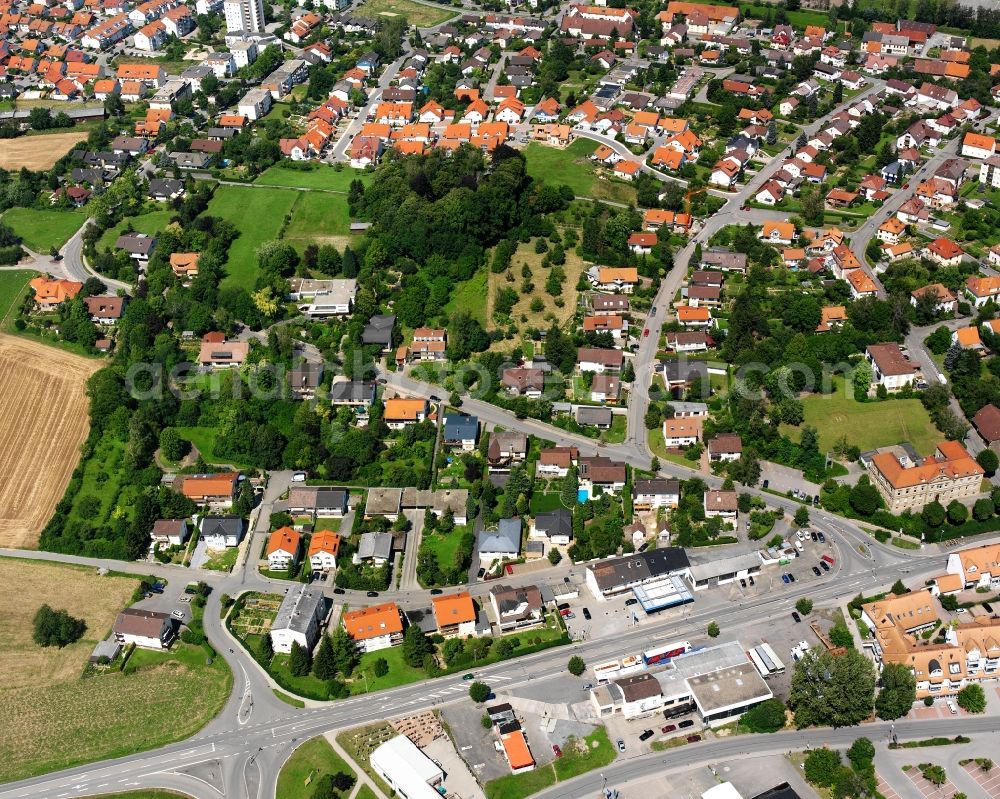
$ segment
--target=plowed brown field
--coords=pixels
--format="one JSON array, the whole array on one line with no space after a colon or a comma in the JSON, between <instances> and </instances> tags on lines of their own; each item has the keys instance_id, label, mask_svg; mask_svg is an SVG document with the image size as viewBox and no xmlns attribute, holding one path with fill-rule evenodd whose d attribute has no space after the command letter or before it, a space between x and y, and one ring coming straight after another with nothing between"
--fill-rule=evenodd
<instances>
[{"instance_id":1,"label":"plowed brown field","mask_svg":"<svg viewBox=\"0 0 1000 799\"><path fill-rule=\"evenodd\" d=\"M79 445L85 440L88 430L86 380L100 366L100 362L78 356L29 340L0 334L0 547L34 548L41 531L64 492L79 457Z\"/></svg>"}]
</instances>

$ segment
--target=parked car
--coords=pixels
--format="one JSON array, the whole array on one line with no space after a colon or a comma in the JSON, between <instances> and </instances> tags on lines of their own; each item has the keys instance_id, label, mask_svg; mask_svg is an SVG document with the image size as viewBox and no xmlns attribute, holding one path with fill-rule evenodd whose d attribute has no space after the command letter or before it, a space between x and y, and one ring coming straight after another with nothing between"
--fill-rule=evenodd
<instances>
[{"instance_id":1,"label":"parked car","mask_svg":"<svg viewBox=\"0 0 1000 799\"><path fill-rule=\"evenodd\" d=\"M828 554L824 554L821 559L826 562L831 566L835 564L835 559Z\"/></svg>"},{"instance_id":2,"label":"parked car","mask_svg":"<svg viewBox=\"0 0 1000 799\"><path fill-rule=\"evenodd\" d=\"M801 622L801 618L798 612L796 611L792 611L791 615L794 621L794 622L799 623Z\"/></svg>"},{"instance_id":3,"label":"parked car","mask_svg":"<svg viewBox=\"0 0 1000 799\"><path fill-rule=\"evenodd\" d=\"M464 675L463 675L462 679L467 681L475 679L475 677L474 673L468 673Z\"/></svg>"},{"instance_id":4,"label":"parked car","mask_svg":"<svg viewBox=\"0 0 1000 799\"><path fill-rule=\"evenodd\" d=\"M345 590L342 588L337 587L333 589L333 593L337 595L341 595L345 594Z\"/></svg>"},{"instance_id":5,"label":"parked car","mask_svg":"<svg viewBox=\"0 0 1000 799\"><path fill-rule=\"evenodd\" d=\"M954 702L950 698L947 702L947 705L951 714L957 714L958 712L957 708Z\"/></svg>"},{"instance_id":6,"label":"parked car","mask_svg":"<svg viewBox=\"0 0 1000 799\"><path fill-rule=\"evenodd\" d=\"M638 601L635 597L631 597L631 598L626 599L624 605L627 607L634 605L638 603Z\"/></svg>"},{"instance_id":7,"label":"parked car","mask_svg":"<svg viewBox=\"0 0 1000 799\"><path fill-rule=\"evenodd\" d=\"M813 496L813 498L812 503L814 507L818 507L820 503L820 494L819 496L818 494Z\"/></svg>"},{"instance_id":8,"label":"parked car","mask_svg":"<svg viewBox=\"0 0 1000 799\"><path fill-rule=\"evenodd\" d=\"M818 540L818 536L816 531L812 531L811 530L810 535L812 541L815 542Z\"/></svg>"},{"instance_id":9,"label":"parked car","mask_svg":"<svg viewBox=\"0 0 1000 799\"><path fill-rule=\"evenodd\" d=\"M306 481L307 477L305 472L294 472L291 478L291 482L301 483Z\"/></svg>"},{"instance_id":10,"label":"parked car","mask_svg":"<svg viewBox=\"0 0 1000 799\"><path fill-rule=\"evenodd\" d=\"M367 597L374 598L379 596L379 593L375 591L368 591L366 595Z\"/></svg>"},{"instance_id":11,"label":"parked car","mask_svg":"<svg viewBox=\"0 0 1000 799\"><path fill-rule=\"evenodd\" d=\"M593 689L593 687L594 687L592 683L588 683L583 686L583 690L585 691L589 691Z\"/></svg>"},{"instance_id":12,"label":"parked car","mask_svg":"<svg viewBox=\"0 0 1000 799\"><path fill-rule=\"evenodd\" d=\"M694 734L687 737L687 743L695 743L701 741L702 737L698 734Z\"/></svg>"},{"instance_id":13,"label":"parked car","mask_svg":"<svg viewBox=\"0 0 1000 799\"><path fill-rule=\"evenodd\" d=\"M557 609L560 611L567 610L571 609L569 603L564 603L557 604Z\"/></svg>"},{"instance_id":14,"label":"parked car","mask_svg":"<svg viewBox=\"0 0 1000 799\"><path fill-rule=\"evenodd\" d=\"M570 620L575 619L575 614L571 612L568 612L564 617L565 619Z\"/></svg>"},{"instance_id":15,"label":"parked car","mask_svg":"<svg viewBox=\"0 0 1000 799\"><path fill-rule=\"evenodd\" d=\"M552 748L554 755L558 758L562 756L561 748L556 744L552 744Z\"/></svg>"},{"instance_id":16,"label":"parked car","mask_svg":"<svg viewBox=\"0 0 1000 799\"><path fill-rule=\"evenodd\" d=\"M673 724L669 724L661 727L661 733L666 734L677 730L677 726Z\"/></svg>"},{"instance_id":17,"label":"parked car","mask_svg":"<svg viewBox=\"0 0 1000 799\"><path fill-rule=\"evenodd\" d=\"M789 581L791 583L795 583L796 579L793 573L788 573Z\"/></svg>"},{"instance_id":18,"label":"parked car","mask_svg":"<svg viewBox=\"0 0 1000 799\"><path fill-rule=\"evenodd\" d=\"M640 733L639 740L644 742L650 738L655 734L653 730L648 729Z\"/></svg>"},{"instance_id":19,"label":"parked car","mask_svg":"<svg viewBox=\"0 0 1000 799\"><path fill-rule=\"evenodd\" d=\"M769 488L769 481L770 480L766 479L762 481L762 488L766 490L767 489Z\"/></svg>"},{"instance_id":20,"label":"parked car","mask_svg":"<svg viewBox=\"0 0 1000 799\"><path fill-rule=\"evenodd\" d=\"M753 577L754 576L748 576L748 578L750 586L754 586L755 585L755 581Z\"/></svg>"},{"instance_id":21,"label":"parked car","mask_svg":"<svg viewBox=\"0 0 1000 799\"><path fill-rule=\"evenodd\" d=\"M820 543L824 543L826 542L826 538L823 532L818 532L818 539Z\"/></svg>"},{"instance_id":22,"label":"parked car","mask_svg":"<svg viewBox=\"0 0 1000 799\"><path fill-rule=\"evenodd\" d=\"M485 576L486 572L486 568L480 568L477 573L477 578L481 580Z\"/></svg>"},{"instance_id":23,"label":"parked car","mask_svg":"<svg viewBox=\"0 0 1000 799\"><path fill-rule=\"evenodd\" d=\"M430 594L433 595L439 595L443 593L443 590L439 588L434 588L430 590Z\"/></svg>"},{"instance_id":24,"label":"parked car","mask_svg":"<svg viewBox=\"0 0 1000 799\"><path fill-rule=\"evenodd\" d=\"M643 337L648 337L649 335L649 328L645 328L643 332Z\"/></svg>"},{"instance_id":25,"label":"parked car","mask_svg":"<svg viewBox=\"0 0 1000 799\"><path fill-rule=\"evenodd\" d=\"M786 584L790 583L789 575L786 573L781 575L782 582Z\"/></svg>"},{"instance_id":26,"label":"parked car","mask_svg":"<svg viewBox=\"0 0 1000 799\"><path fill-rule=\"evenodd\" d=\"M987 613L993 614L993 609L992 607L989 603L985 602L981 604L983 608Z\"/></svg>"},{"instance_id":27,"label":"parked car","mask_svg":"<svg viewBox=\"0 0 1000 799\"><path fill-rule=\"evenodd\" d=\"M678 728L683 729L688 728L694 725L694 720L690 719L686 719L678 723Z\"/></svg>"},{"instance_id":28,"label":"parked car","mask_svg":"<svg viewBox=\"0 0 1000 799\"><path fill-rule=\"evenodd\" d=\"M190 603L192 599L188 596L181 596L179 599L180 602L185 603Z\"/></svg>"},{"instance_id":29,"label":"parked car","mask_svg":"<svg viewBox=\"0 0 1000 799\"><path fill-rule=\"evenodd\" d=\"M571 612L567 607L566 609L560 610L560 615L564 617L566 617L570 616Z\"/></svg>"},{"instance_id":30,"label":"parked car","mask_svg":"<svg viewBox=\"0 0 1000 799\"><path fill-rule=\"evenodd\" d=\"M583 617L587 620L591 620L592 616L588 608L584 607L582 610Z\"/></svg>"},{"instance_id":31,"label":"parked car","mask_svg":"<svg viewBox=\"0 0 1000 799\"><path fill-rule=\"evenodd\" d=\"M745 579L741 578L739 582L742 588L746 588L747 584Z\"/></svg>"},{"instance_id":32,"label":"parked car","mask_svg":"<svg viewBox=\"0 0 1000 799\"><path fill-rule=\"evenodd\" d=\"M820 561L820 566L823 570L825 572L829 572L830 568L828 564L824 561Z\"/></svg>"},{"instance_id":33,"label":"parked car","mask_svg":"<svg viewBox=\"0 0 1000 799\"><path fill-rule=\"evenodd\" d=\"M813 565L812 570L814 574L814 575L818 577L822 575L822 573L818 567Z\"/></svg>"},{"instance_id":34,"label":"parked car","mask_svg":"<svg viewBox=\"0 0 1000 799\"><path fill-rule=\"evenodd\" d=\"M173 610L171 615L179 619L184 619L185 615L183 610L178 609Z\"/></svg>"},{"instance_id":35,"label":"parked car","mask_svg":"<svg viewBox=\"0 0 1000 799\"><path fill-rule=\"evenodd\" d=\"M623 739L618 739L616 742L617 747L619 752L623 753L627 750L625 748L625 743Z\"/></svg>"},{"instance_id":36,"label":"parked car","mask_svg":"<svg viewBox=\"0 0 1000 799\"><path fill-rule=\"evenodd\" d=\"M149 589L151 593L158 594L162 594L166 585L160 582L156 582L151 585Z\"/></svg>"}]
</instances>

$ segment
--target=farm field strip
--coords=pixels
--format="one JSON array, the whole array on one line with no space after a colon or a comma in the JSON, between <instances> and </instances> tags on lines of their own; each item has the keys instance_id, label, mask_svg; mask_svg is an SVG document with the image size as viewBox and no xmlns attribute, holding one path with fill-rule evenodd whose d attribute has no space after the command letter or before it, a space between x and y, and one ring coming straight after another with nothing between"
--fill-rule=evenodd
<instances>
[{"instance_id":1,"label":"farm field strip","mask_svg":"<svg viewBox=\"0 0 1000 799\"><path fill-rule=\"evenodd\" d=\"M97 363L43 345L0 334L0 545L16 547L34 546L41 530L62 495L79 458L78 446L86 438L88 423L85 379L98 367Z\"/></svg>"}]
</instances>

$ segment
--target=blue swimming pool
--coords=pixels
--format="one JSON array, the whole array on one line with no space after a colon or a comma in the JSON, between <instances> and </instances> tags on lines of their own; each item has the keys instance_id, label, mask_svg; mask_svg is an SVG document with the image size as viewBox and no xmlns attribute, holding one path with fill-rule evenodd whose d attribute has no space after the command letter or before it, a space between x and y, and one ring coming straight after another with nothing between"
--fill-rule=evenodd
<instances>
[{"instance_id":1,"label":"blue swimming pool","mask_svg":"<svg viewBox=\"0 0 1000 799\"><path fill-rule=\"evenodd\" d=\"M586 502L589 498L587 490L583 489L578 489L578 503L582 504Z\"/></svg>"}]
</instances>

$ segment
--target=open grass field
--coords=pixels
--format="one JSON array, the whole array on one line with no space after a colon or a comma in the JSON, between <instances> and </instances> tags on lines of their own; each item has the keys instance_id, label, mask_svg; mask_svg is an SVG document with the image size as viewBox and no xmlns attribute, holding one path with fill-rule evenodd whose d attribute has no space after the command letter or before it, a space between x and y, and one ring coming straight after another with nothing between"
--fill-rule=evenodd
<instances>
[{"instance_id":1,"label":"open grass field","mask_svg":"<svg viewBox=\"0 0 1000 799\"><path fill-rule=\"evenodd\" d=\"M259 185L311 189L347 193L353 179L359 179L366 184L370 182L372 173L345 167L339 170L332 166L324 164L310 170L290 169L279 162L262 173L253 183Z\"/></svg>"},{"instance_id":2,"label":"open grass field","mask_svg":"<svg viewBox=\"0 0 1000 799\"><path fill-rule=\"evenodd\" d=\"M342 250L349 233L350 219L346 195L334 194L322 192L298 192L291 213L291 219L284 231L282 238L294 246L300 251L310 244L333 244Z\"/></svg>"},{"instance_id":3,"label":"open grass field","mask_svg":"<svg viewBox=\"0 0 1000 799\"><path fill-rule=\"evenodd\" d=\"M4 733L0 738L0 782L15 780L77 764L145 750L192 735L220 710L230 693L232 677L223 660L217 658L211 668L204 665L204 650L189 647L175 655L150 653L147 664L129 674L111 673L85 678L81 676L94 643L106 637L119 610L125 606L137 584L136 578L98 575L94 569L42 562L0 559L0 599L5 611L0 616L0 701L4 709ZM55 608L66 608L87 622L83 640L61 649L37 647L32 640L31 620L39 607L46 603Z\"/></svg>"},{"instance_id":4,"label":"open grass field","mask_svg":"<svg viewBox=\"0 0 1000 799\"><path fill-rule=\"evenodd\" d=\"M137 216L127 218L117 225L105 231L97 242L97 250L102 251L106 248L113 248L119 236L123 234L129 225L138 233L155 234L164 229L169 223L174 213L171 209L159 209Z\"/></svg>"},{"instance_id":5,"label":"open grass field","mask_svg":"<svg viewBox=\"0 0 1000 799\"><path fill-rule=\"evenodd\" d=\"M812 395L803 399L805 423L817 428L820 451L829 451L845 435L849 443L857 446L863 451L908 441L923 455L932 454L937 444L943 437L933 424L925 408L918 399L891 400L880 402L857 403L852 396L845 396L841 389L831 395ZM782 424L780 430L794 440L798 440L800 434L798 429Z\"/></svg>"},{"instance_id":6,"label":"open grass field","mask_svg":"<svg viewBox=\"0 0 1000 799\"><path fill-rule=\"evenodd\" d=\"M361 17L370 18L381 16L405 16L410 24L419 27L431 27L442 23L457 16L457 12L443 8L437 9L427 5L415 3L410 0L365 0L357 9L357 15Z\"/></svg>"},{"instance_id":7,"label":"open grass field","mask_svg":"<svg viewBox=\"0 0 1000 799\"><path fill-rule=\"evenodd\" d=\"M68 153L76 144L86 141L87 135L85 131L74 130L69 132L57 133L3 140L0 144L0 168L8 170L18 170L23 167L33 170L46 170L53 166L55 162Z\"/></svg>"},{"instance_id":8,"label":"open grass field","mask_svg":"<svg viewBox=\"0 0 1000 799\"><path fill-rule=\"evenodd\" d=\"M219 186L208 206L208 213L233 221L242 233L230 246L227 264L227 275L222 282L222 287L239 286L252 290L257 270L255 251L261 244L278 238L286 214L290 211L298 196L296 192L279 189L257 189L232 186Z\"/></svg>"},{"instance_id":9,"label":"open grass field","mask_svg":"<svg viewBox=\"0 0 1000 799\"><path fill-rule=\"evenodd\" d=\"M86 381L100 363L21 338L0 334L0 546L22 548L35 546L41 530L63 494L79 458L79 446L86 437L88 427Z\"/></svg>"},{"instance_id":10,"label":"open grass field","mask_svg":"<svg viewBox=\"0 0 1000 799\"><path fill-rule=\"evenodd\" d=\"M0 274L0 323L6 318L8 313L14 306L29 280L37 274L29 270L2 270Z\"/></svg>"},{"instance_id":11,"label":"open grass field","mask_svg":"<svg viewBox=\"0 0 1000 799\"><path fill-rule=\"evenodd\" d=\"M457 312L462 311L468 312L470 316L480 322L483 327L487 327L487 310L482 298L487 294L490 273L488 268L483 267L468 280L461 283L455 288L449 301L445 307L445 313L450 316Z\"/></svg>"},{"instance_id":12,"label":"open grass field","mask_svg":"<svg viewBox=\"0 0 1000 799\"><path fill-rule=\"evenodd\" d=\"M308 741L297 748L282 767L278 777L276 795L282 799L310 799L315 788L314 781L326 774L334 774L342 772L356 778L356 772L333 750L330 744L322 735Z\"/></svg>"},{"instance_id":13,"label":"open grass field","mask_svg":"<svg viewBox=\"0 0 1000 799\"><path fill-rule=\"evenodd\" d=\"M559 297L562 301L562 307L556 306L556 299L545 290L545 284L551 268L542 266L544 254L535 253L533 240L525 244L520 244L512 259L510 270L515 278L515 283L508 283L506 273L495 274L488 271L487 318L492 321L497 294L503 288L510 287L519 292L523 281L521 268L526 264L532 272L531 282L535 285L532 292L520 295L511 312L511 317L526 326L546 329L551 326L553 316L559 325L565 324L574 314L578 300L577 284L586 264L573 248L566 251L566 261L562 267L566 276ZM543 308L537 312L531 309L532 301L537 297L543 301ZM494 345L504 349L509 348L509 342L501 341ZM482 305L481 294L477 302Z\"/></svg>"},{"instance_id":14,"label":"open grass field","mask_svg":"<svg viewBox=\"0 0 1000 799\"><path fill-rule=\"evenodd\" d=\"M2 221L14 230L23 240L25 246L36 252L47 254L51 247L61 248L70 237L74 235L86 219L86 214L78 210L21 208L10 208L3 216Z\"/></svg>"},{"instance_id":15,"label":"open grass field","mask_svg":"<svg viewBox=\"0 0 1000 799\"><path fill-rule=\"evenodd\" d=\"M636 202L636 190L629 184L603 176L598 171L598 167L588 159L599 144L594 141L578 137L565 150L533 142L524 150L529 176L556 185L565 184L578 196L624 203Z\"/></svg>"}]
</instances>

